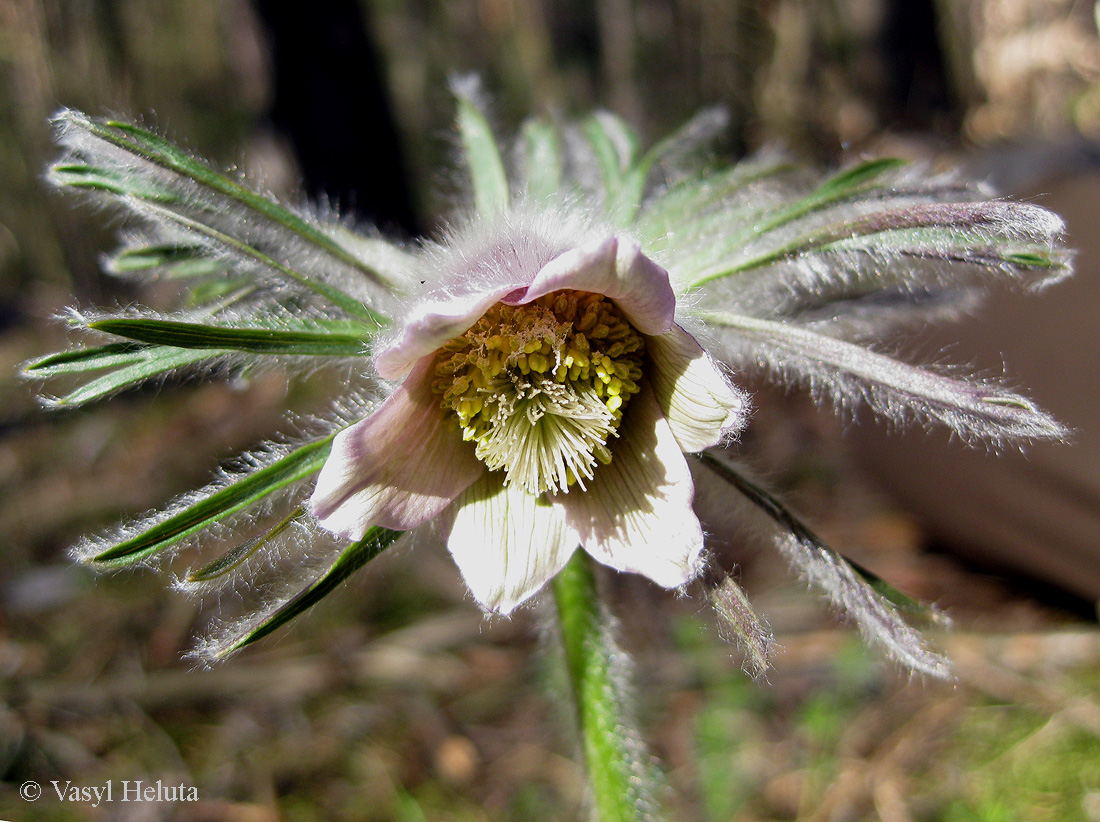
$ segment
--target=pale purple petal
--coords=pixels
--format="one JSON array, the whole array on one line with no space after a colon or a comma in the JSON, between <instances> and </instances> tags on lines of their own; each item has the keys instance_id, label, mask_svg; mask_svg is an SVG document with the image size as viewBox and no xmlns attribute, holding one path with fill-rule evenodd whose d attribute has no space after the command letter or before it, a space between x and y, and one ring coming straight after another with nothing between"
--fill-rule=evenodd
<instances>
[{"instance_id":1,"label":"pale purple petal","mask_svg":"<svg viewBox=\"0 0 1100 822\"><path fill-rule=\"evenodd\" d=\"M438 396L431 391L432 360L426 359L419 363L407 380L371 415L336 435L331 452L322 469L309 504L311 512L325 529L350 539L360 539L371 525L406 531L437 515L485 471L469 443L463 442L459 432L446 423Z\"/></svg>"},{"instance_id":2,"label":"pale purple petal","mask_svg":"<svg viewBox=\"0 0 1100 822\"><path fill-rule=\"evenodd\" d=\"M599 293L613 300L630 323L643 334L660 334L672 327L675 299L668 273L642 253L638 246L629 240L612 237L575 248L556 257L537 271L533 278L521 267L517 267L515 280L496 283L485 290L464 294L452 294L417 307L403 324L400 334L384 348L376 352L374 363L377 373L385 379L399 379L405 376L417 361L466 331L492 306L499 302L515 305L525 304L555 291L569 289Z\"/></svg>"},{"instance_id":3,"label":"pale purple petal","mask_svg":"<svg viewBox=\"0 0 1100 822\"><path fill-rule=\"evenodd\" d=\"M443 517L443 528L449 548L473 596L488 611L506 615L532 596L560 571L578 546L575 536L565 527L560 509L528 493L518 484L503 485L503 473L488 473L464 491Z\"/></svg>"},{"instance_id":4,"label":"pale purple petal","mask_svg":"<svg viewBox=\"0 0 1100 822\"><path fill-rule=\"evenodd\" d=\"M475 324L480 317L503 297L522 285L500 285L489 291L451 296L443 300L427 302L417 307L403 325L400 335L387 346L376 353L374 363L377 373L385 379L397 380L408 374L419 359L433 353L447 342L464 333Z\"/></svg>"},{"instance_id":5,"label":"pale purple petal","mask_svg":"<svg viewBox=\"0 0 1100 822\"><path fill-rule=\"evenodd\" d=\"M548 263L539 271L525 293L511 295L503 301L510 304L524 304L559 290L568 289L599 293L613 300L630 323L643 334L652 335L663 333L672 326L675 308L675 297L667 271L645 256L637 245L627 239L611 237L600 241L589 243L564 253Z\"/></svg>"},{"instance_id":6,"label":"pale purple petal","mask_svg":"<svg viewBox=\"0 0 1100 822\"><path fill-rule=\"evenodd\" d=\"M651 390L646 386L632 399L620 429L620 436L611 446L613 457L610 464L598 467L585 492L575 488L549 498L564 510L566 521L582 545L596 560L618 570L641 573L665 588L677 587L693 579L700 572L703 532L692 507L694 489L687 462Z\"/></svg>"},{"instance_id":7,"label":"pale purple petal","mask_svg":"<svg viewBox=\"0 0 1100 822\"><path fill-rule=\"evenodd\" d=\"M744 393L733 386L720 368L692 337L677 324L667 333L647 338L646 349L651 361L647 376L662 410L681 449L686 452L696 452L718 444L725 437L736 433L747 423L748 400Z\"/></svg>"}]
</instances>

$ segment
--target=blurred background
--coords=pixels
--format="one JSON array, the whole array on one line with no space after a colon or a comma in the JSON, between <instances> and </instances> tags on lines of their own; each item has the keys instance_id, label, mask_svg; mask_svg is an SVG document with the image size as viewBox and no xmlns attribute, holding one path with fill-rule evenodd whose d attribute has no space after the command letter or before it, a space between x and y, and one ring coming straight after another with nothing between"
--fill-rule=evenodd
<instances>
[{"instance_id":1,"label":"blurred background","mask_svg":"<svg viewBox=\"0 0 1100 822\"><path fill-rule=\"evenodd\" d=\"M200 155L245 172L287 200L320 199L404 239L432 234L450 213L457 189L448 76L472 71L482 76L502 131L532 112L569 116L602 106L624 115L650 143L706 105L724 105L733 121L724 149L731 159L773 143L814 164L884 153L966 168L1004 191L1055 209L1067 219L1080 273L1042 296L998 296L976 320L904 342L905 349L1006 374L1077 431L1074 443L995 458L915 431L903 436L821 414L803 395L754 386L758 411L741 448L833 544L912 594L940 602L958 626L938 639L960 669L957 685L915 682L880 662L773 558L729 547L759 612L768 615L782 648L767 682L748 681L703 607L630 578L612 581L627 646L636 653L642 729L669 769L671 819L943 821L1100 820L1100 446L1100 344L1096 329L1100 155L1100 41L1095 4L1076 0L338 0L302 5L240 0L0 0L0 811L11 820L583 820L584 798L569 721L551 695L561 684L537 605L507 621L484 621L441 552L386 555L292 627L212 671L197 671L183 656L218 608L172 595L159 573L98 577L70 565L65 551L79 535L149 509L204 481L218 463L278 429L286 408L306 414L323 400L323 387L271 377L207 385L184 379L66 414L42 411L17 366L65 344L55 315L69 304L127 303L141 297L98 271L118 220L46 189L42 171L54 154L48 117L62 106L140 118ZM25 803L16 792L25 779L94 785L126 778L196 786L202 801L174 805Z\"/></svg>"}]
</instances>

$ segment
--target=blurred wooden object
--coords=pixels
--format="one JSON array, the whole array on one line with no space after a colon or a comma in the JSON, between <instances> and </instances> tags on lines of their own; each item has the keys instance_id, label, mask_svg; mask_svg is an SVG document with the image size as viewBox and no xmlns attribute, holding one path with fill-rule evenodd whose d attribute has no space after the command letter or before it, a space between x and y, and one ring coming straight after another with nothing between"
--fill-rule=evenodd
<instances>
[{"instance_id":1,"label":"blurred wooden object","mask_svg":"<svg viewBox=\"0 0 1100 822\"><path fill-rule=\"evenodd\" d=\"M1007 368L1007 379L1074 431L1067 444L1042 443L996 455L948 441L943 435L890 435L880 426L854 426L850 437L858 456L889 492L920 518L938 545L985 565L1051 585L1093 603L1100 599L1100 297L1100 170L1095 163L1067 170L1043 183L1015 193L1060 213L1068 225L1068 244L1078 249L1075 276L1039 294L999 293L991 296L976 318L934 331L931 344L942 349L944 361L974 365L981 372L997 375Z\"/></svg>"}]
</instances>

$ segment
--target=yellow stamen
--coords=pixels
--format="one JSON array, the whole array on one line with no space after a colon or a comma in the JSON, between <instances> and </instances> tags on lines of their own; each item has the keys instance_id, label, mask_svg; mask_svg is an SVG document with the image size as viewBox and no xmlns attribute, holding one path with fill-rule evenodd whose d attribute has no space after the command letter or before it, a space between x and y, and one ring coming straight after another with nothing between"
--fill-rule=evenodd
<instances>
[{"instance_id":1,"label":"yellow stamen","mask_svg":"<svg viewBox=\"0 0 1100 822\"><path fill-rule=\"evenodd\" d=\"M492 470L505 470L507 482L518 482L531 494L566 492L575 484L583 488L597 464L607 464L613 457L607 443L617 432L624 408L638 388L645 353L644 340L609 299L594 293L562 290L521 306L495 305L472 328L440 348L432 387L461 429L463 440L476 442L475 454Z\"/></svg>"}]
</instances>

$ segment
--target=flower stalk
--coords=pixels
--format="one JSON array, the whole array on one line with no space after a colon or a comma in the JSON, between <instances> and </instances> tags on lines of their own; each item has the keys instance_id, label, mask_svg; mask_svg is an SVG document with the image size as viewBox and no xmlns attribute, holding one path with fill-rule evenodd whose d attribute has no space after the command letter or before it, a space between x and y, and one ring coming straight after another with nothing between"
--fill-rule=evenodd
<instances>
[{"instance_id":1,"label":"flower stalk","mask_svg":"<svg viewBox=\"0 0 1100 822\"><path fill-rule=\"evenodd\" d=\"M614 642L612 621L599 599L592 560L585 552L577 552L552 582L567 670L571 685L593 804L593 818L599 822L640 822L651 819L656 771L628 721L629 698L625 654Z\"/></svg>"}]
</instances>

